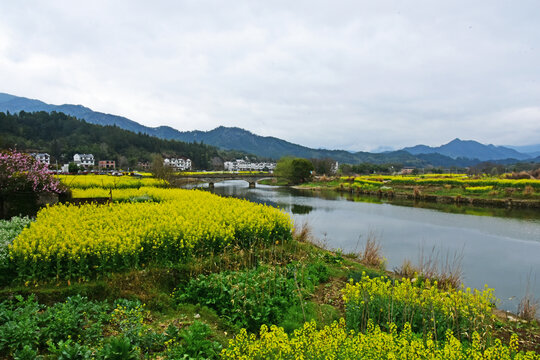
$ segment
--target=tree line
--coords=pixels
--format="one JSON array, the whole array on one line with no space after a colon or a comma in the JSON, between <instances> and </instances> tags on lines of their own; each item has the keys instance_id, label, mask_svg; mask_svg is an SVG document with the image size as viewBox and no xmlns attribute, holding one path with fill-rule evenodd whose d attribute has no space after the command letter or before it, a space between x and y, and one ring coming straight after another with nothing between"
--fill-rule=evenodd
<instances>
[{"instance_id":1,"label":"tree line","mask_svg":"<svg viewBox=\"0 0 540 360\"><path fill-rule=\"evenodd\" d=\"M115 126L104 126L91 124L60 112L28 112L22 111L14 114L0 112L0 149L16 149L29 152L45 152L51 155L51 162L68 163L73 160L73 155L77 153L88 153L93 154L96 160L115 160L118 166L125 168L137 166L138 162L151 162L156 155L175 157L183 156L192 160L193 167L199 169L211 169L219 165L224 160L233 159L240 155L247 155L232 151L224 151L212 146L201 143L189 143L173 140L165 140L145 134L131 132Z\"/></svg>"}]
</instances>

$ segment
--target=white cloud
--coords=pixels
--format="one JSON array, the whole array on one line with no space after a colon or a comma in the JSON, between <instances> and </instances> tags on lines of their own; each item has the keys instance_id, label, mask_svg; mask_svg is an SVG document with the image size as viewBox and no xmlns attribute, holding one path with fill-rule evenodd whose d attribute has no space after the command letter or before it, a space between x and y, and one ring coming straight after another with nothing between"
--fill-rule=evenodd
<instances>
[{"instance_id":1,"label":"white cloud","mask_svg":"<svg viewBox=\"0 0 540 360\"><path fill-rule=\"evenodd\" d=\"M313 147L367 150L383 146L401 147L421 143L437 145L457 137L499 144L525 144L538 142L540 127L538 100L540 96L540 50L538 44L540 28L535 18L540 6L536 1L512 2L433 2L425 0L411 7L401 1L285 2L259 2L159 1L100 1L75 4L67 1L2 2L0 12L5 15L0 25L0 91L38 99L51 103L77 103L101 111L122 115L149 126L168 125L181 130L208 130L220 125L242 127L259 134L275 136Z\"/></svg>"}]
</instances>

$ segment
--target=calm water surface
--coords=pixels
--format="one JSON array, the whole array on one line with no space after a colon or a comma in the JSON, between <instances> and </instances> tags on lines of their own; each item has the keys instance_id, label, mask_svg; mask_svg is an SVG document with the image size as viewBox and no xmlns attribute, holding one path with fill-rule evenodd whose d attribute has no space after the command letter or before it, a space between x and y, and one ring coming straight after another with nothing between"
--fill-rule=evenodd
<instances>
[{"instance_id":1,"label":"calm water surface","mask_svg":"<svg viewBox=\"0 0 540 360\"><path fill-rule=\"evenodd\" d=\"M422 204L436 209L420 207L416 204L393 204L381 202L373 198L364 198L338 194L333 192L321 193L258 185L256 189L248 189L247 183L242 181L228 181L215 184L214 193L226 196L232 196L279 207L290 213L297 225L308 223L314 236L331 248L340 248L345 252L359 251L369 233L375 234L382 245L388 269L392 269L402 264L404 258L418 263L422 250L426 257L434 247L441 257L463 254L462 265L465 285L481 289L487 284L496 290L496 295L501 301L499 308L515 311L528 286L535 297L540 299L540 210L523 211L500 209L477 209L452 205Z\"/></svg>"}]
</instances>

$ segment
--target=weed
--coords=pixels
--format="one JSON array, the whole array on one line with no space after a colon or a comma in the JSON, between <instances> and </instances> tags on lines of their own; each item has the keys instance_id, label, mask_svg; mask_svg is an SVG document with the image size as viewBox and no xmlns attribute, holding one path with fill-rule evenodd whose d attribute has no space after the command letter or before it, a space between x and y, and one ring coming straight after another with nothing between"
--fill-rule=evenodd
<instances>
[{"instance_id":1,"label":"weed","mask_svg":"<svg viewBox=\"0 0 540 360\"><path fill-rule=\"evenodd\" d=\"M538 300L534 299L534 297L528 293L521 299L521 300L518 306L518 316L525 320L530 321L535 320L537 315L538 307L539 309L539 304Z\"/></svg>"},{"instance_id":2,"label":"weed","mask_svg":"<svg viewBox=\"0 0 540 360\"><path fill-rule=\"evenodd\" d=\"M399 267L393 269L394 273L402 277L411 278L411 279L416 277L420 272L421 274L421 270L419 267L414 265L410 259L406 258L405 258L402 263L403 264Z\"/></svg>"},{"instance_id":3,"label":"weed","mask_svg":"<svg viewBox=\"0 0 540 360\"><path fill-rule=\"evenodd\" d=\"M0 303L0 353L13 353L28 347L34 349L39 343L40 338L39 333L39 327L40 323L37 314L43 307L37 303L34 295L25 300L22 296L18 295L15 302L11 301Z\"/></svg>"},{"instance_id":4,"label":"weed","mask_svg":"<svg viewBox=\"0 0 540 360\"><path fill-rule=\"evenodd\" d=\"M99 358L103 359L112 360L134 360L139 359L139 351L130 341L127 337L121 336L117 336L109 339L109 340L101 350L99 354Z\"/></svg>"},{"instance_id":5,"label":"weed","mask_svg":"<svg viewBox=\"0 0 540 360\"><path fill-rule=\"evenodd\" d=\"M532 270L527 277L527 283L526 288L525 295L520 301L518 305L518 313L517 315L523 319L528 321L532 321L536 319L537 314L539 306L540 305L538 300L533 297L531 290L531 282Z\"/></svg>"},{"instance_id":6,"label":"weed","mask_svg":"<svg viewBox=\"0 0 540 360\"><path fill-rule=\"evenodd\" d=\"M534 194L534 190L532 186L528 185L524 187L523 194L525 196L530 196Z\"/></svg>"},{"instance_id":7,"label":"weed","mask_svg":"<svg viewBox=\"0 0 540 360\"><path fill-rule=\"evenodd\" d=\"M408 259L404 259L402 265L393 270L398 275L412 279L418 277L424 279L436 280L440 288L459 288L462 282L462 262L464 254L464 248L453 253L447 252L441 256L441 251L435 246L432 247L431 252L425 255L423 246L421 246L419 252L419 264L415 265Z\"/></svg>"},{"instance_id":8,"label":"weed","mask_svg":"<svg viewBox=\"0 0 540 360\"><path fill-rule=\"evenodd\" d=\"M296 240L300 242L308 242L311 238L311 229L308 224L307 222L304 222L299 230L295 227L293 230L293 238Z\"/></svg>"},{"instance_id":9,"label":"weed","mask_svg":"<svg viewBox=\"0 0 540 360\"><path fill-rule=\"evenodd\" d=\"M375 233L370 231L366 240L364 248L360 255L360 262L365 265L378 268L382 266L385 262L385 261L382 255L382 247Z\"/></svg>"},{"instance_id":10,"label":"weed","mask_svg":"<svg viewBox=\"0 0 540 360\"><path fill-rule=\"evenodd\" d=\"M60 341L56 346L52 342L49 346L49 352L53 355L59 360L88 360L93 358L92 354L92 350L88 347L84 345L79 344L70 339L66 341Z\"/></svg>"},{"instance_id":11,"label":"weed","mask_svg":"<svg viewBox=\"0 0 540 360\"><path fill-rule=\"evenodd\" d=\"M33 349L30 345L25 345L23 348L16 351L15 352L13 356L14 360L32 360L39 359L38 355L37 354L37 350Z\"/></svg>"}]
</instances>

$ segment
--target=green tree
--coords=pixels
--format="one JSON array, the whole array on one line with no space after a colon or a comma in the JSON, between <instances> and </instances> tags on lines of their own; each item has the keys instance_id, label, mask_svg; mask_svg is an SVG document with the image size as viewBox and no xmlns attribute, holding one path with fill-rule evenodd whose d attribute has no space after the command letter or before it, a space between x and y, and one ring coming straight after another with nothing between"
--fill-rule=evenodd
<instances>
[{"instance_id":1,"label":"green tree","mask_svg":"<svg viewBox=\"0 0 540 360\"><path fill-rule=\"evenodd\" d=\"M313 165L308 159L298 158L286 157L279 160L276 166L275 172L276 176L286 179L290 184L299 184L311 180L311 173L313 170Z\"/></svg>"},{"instance_id":2,"label":"green tree","mask_svg":"<svg viewBox=\"0 0 540 360\"><path fill-rule=\"evenodd\" d=\"M315 171L317 175L333 175L334 173L334 168L336 161L332 159L329 158L319 159L314 158L310 160L313 165Z\"/></svg>"},{"instance_id":3,"label":"green tree","mask_svg":"<svg viewBox=\"0 0 540 360\"><path fill-rule=\"evenodd\" d=\"M72 162L70 162L68 166L68 169L69 173L76 173L78 172L80 168L79 167L76 163Z\"/></svg>"},{"instance_id":4,"label":"green tree","mask_svg":"<svg viewBox=\"0 0 540 360\"><path fill-rule=\"evenodd\" d=\"M150 167L151 172L155 178L162 179L168 181L170 180L173 174L173 168L164 164L164 160L162 156L160 155L156 155L152 157L151 169Z\"/></svg>"}]
</instances>

